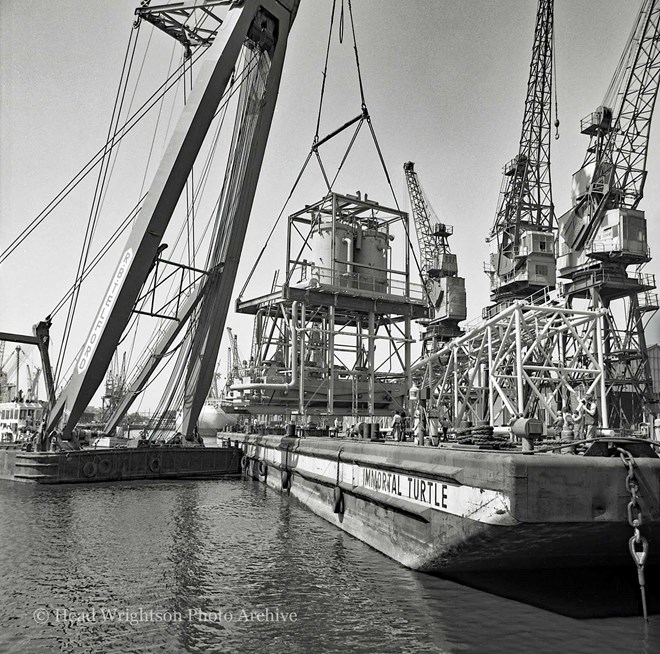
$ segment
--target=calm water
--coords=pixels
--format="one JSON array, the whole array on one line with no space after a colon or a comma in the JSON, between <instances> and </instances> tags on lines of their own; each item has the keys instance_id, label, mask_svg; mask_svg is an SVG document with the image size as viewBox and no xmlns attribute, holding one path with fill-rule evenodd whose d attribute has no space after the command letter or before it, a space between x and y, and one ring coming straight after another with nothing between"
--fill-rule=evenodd
<instances>
[{"instance_id":1,"label":"calm water","mask_svg":"<svg viewBox=\"0 0 660 654\"><path fill-rule=\"evenodd\" d=\"M528 579L519 583L528 589L525 603L408 570L323 521L297 503L251 481L144 482L50 488L0 481L0 652L456 652L660 652L660 615L653 615L647 626L637 616L577 619L543 608L545 590ZM601 603L603 590L595 581L578 584L596 604L613 605L609 598ZM584 601L568 590L556 602L559 608Z\"/></svg>"}]
</instances>

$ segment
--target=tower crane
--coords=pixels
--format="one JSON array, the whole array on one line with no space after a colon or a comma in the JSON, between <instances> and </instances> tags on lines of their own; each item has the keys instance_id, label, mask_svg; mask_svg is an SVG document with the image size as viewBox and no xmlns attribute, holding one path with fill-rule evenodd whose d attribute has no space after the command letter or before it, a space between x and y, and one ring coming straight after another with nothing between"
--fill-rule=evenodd
<instances>
[{"instance_id":1,"label":"tower crane","mask_svg":"<svg viewBox=\"0 0 660 654\"><path fill-rule=\"evenodd\" d=\"M245 376L245 367L238 348L238 343L237 336L233 334L232 329L228 326L226 329L230 339L231 353L231 374L232 380L239 379Z\"/></svg>"},{"instance_id":2,"label":"tower crane","mask_svg":"<svg viewBox=\"0 0 660 654\"><path fill-rule=\"evenodd\" d=\"M34 374L32 374L29 366L27 366L28 385L27 394L27 401L34 401L38 400L38 383L40 378L41 372L41 368L35 368Z\"/></svg>"},{"instance_id":3,"label":"tower crane","mask_svg":"<svg viewBox=\"0 0 660 654\"><path fill-rule=\"evenodd\" d=\"M657 413L657 402L652 390L652 383L644 333L644 322L658 307L654 276L641 273L641 267L650 260L644 212L638 209L644 190L650 126L660 83L660 0L643 0L627 44L601 106L581 121L581 133L591 137L582 167L573 175L572 208L559 218L559 267L561 276L568 279L564 290L570 303L580 298L587 301L591 308L607 309L604 331L608 402L610 409L610 424L617 426L635 425L648 417L648 412ZM631 276L626 269L635 265L637 269Z\"/></svg>"},{"instance_id":4,"label":"tower crane","mask_svg":"<svg viewBox=\"0 0 660 654\"><path fill-rule=\"evenodd\" d=\"M458 323L467 317L466 306L465 279L458 276L457 256L451 253L448 238L453 232L453 227L439 221L421 185L413 162L408 162L403 165L421 257L421 273L432 315L430 319L421 321L424 331L422 337L423 355L431 352L437 349L438 344L461 334Z\"/></svg>"},{"instance_id":5,"label":"tower crane","mask_svg":"<svg viewBox=\"0 0 660 654\"><path fill-rule=\"evenodd\" d=\"M110 416L122 399L126 391L126 352L123 353L121 367L119 364L117 352L115 352L111 365L107 372L105 383L105 393L102 398L102 410L103 414L102 419L104 421Z\"/></svg>"},{"instance_id":6,"label":"tower crane","mask_svg":"<svg viewBox=\"0 0 660 654\"><path fill-rule=\"evenodd\" d=\"M553 50L553 30L554 0L539 0L536 19L535 32L519 149L517 156L503 167L503 180L494 223L487 241L492 248L488 270L491 282L491 300L504 306L513 299L527 297L539 289L555 285L556 267L554 249L556 225L551 188L550 163Z\"/></svg>"}]
</instances>

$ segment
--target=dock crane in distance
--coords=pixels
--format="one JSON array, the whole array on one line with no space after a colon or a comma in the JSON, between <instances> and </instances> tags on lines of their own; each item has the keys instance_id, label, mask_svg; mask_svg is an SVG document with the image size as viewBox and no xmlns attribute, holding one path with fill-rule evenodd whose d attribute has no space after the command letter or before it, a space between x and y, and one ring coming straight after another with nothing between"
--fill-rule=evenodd
<instances>
[{"instance_id":1,"label":"dock crane in distance","mask_svg":"<svg viewBox=\"0 0 660 654\"><path fill-rule=\"evenodd\" d=\"M546 287L554 288L556 280L555 245L556 224L551 188L550 161L553 53L553 30L554 0L539 0L520 142L517 156L504 166L504 175L494 223L487 241L492 247L490 263L486 268L491 284L491 299L496 305L484 310L485 317L508 305L512 300L525 298Z\"/></svg>"},{"instance_id":2,"label":"dock crane in distance","mask_svg":"<svg viewBox=\"0 0 660 654\"><path fill-rule=\"evenodd\" d=\"M225 327L230 340L231 356L231 377L236 380L242 379L245 375L245 363L241 357L239 349L237 336L232 331L231 327Z\"/></svg>"},{"instance_id":3,"label":"dock crane in distance","mask_svg":"<svg viewBox=\"0 0 660 654\"><path fill-rule=\"evenodd\" d=\"M448 239L453 233L453 227L439 221L421 185L413 162L405 162L404 170L421 257L420 263L422 278L431 312L431 318L418 321L422 328L422 356L437 350L439 345L461 334L458 323L467 318L465 283L465 279L458 276L457 256L450 251Z\"/></svg>"},{"instance_id":4,"label":"dock crane in distance","mask_svg":"<svg viewBox=\"0 0 660 654\"><path fill-rule=\"evenodd\" d=\"M643 196L651 121L660 83L660 0L644 0L627 44L602 105L581 121L581 133L591 137L582 167L573 175L572 208L559 218L559 251L558 264L561 277L568 279L563 289L570 304L578 298L588 302L591 309L607 309L604 333L610 425L624 427L637 425L658 411L657 398L654 394L643 325L659 307L654 276L641 273L641 267L651 259L648 245L645 214L637 208ZM636 266L637 270L630 276L628 266Z\"/></svg>"}]
</instances>

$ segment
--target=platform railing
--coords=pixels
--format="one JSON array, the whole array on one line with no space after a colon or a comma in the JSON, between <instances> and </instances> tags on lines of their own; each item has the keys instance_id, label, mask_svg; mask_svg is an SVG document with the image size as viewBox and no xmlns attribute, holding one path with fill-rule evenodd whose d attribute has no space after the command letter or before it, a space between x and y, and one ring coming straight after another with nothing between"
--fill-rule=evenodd
<instances>
[{"instance_id":1,"label":"platform railing","mask_svg":"<svg viewBox=\"0 0 660 654\"><path fill-rule=\"evenodd\" d=\"M405 279L396 277L390 273L386 275L381 274L373 275L360 272L341 272L313 265L302 268L299 283L307 283L312 289L315 285L326 288L330 287L334 290L372 296L392 296L409 300L424 301L424 287L420 284L406 283Z\"/></svg>"}]
</instances>

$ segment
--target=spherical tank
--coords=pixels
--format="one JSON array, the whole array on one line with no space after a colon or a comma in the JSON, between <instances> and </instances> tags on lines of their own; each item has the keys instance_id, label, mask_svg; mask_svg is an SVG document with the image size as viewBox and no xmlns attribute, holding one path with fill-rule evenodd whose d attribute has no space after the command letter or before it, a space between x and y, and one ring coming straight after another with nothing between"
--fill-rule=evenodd
<instances>
[{"instance_id":1,"label":"spherical tank","mask_svg":"<svg viewBox=\"0 0 660 654\"><path fill-rule=\"evenodd\" d=\"M375 229L365 229L362 234L360 248L356 247L354 252L355 272L359 274L360 280L360 288L364 290L372 289L381 292L387 291L387 257L388 237L386 233Z\"/></svg>"}]
</instances>

